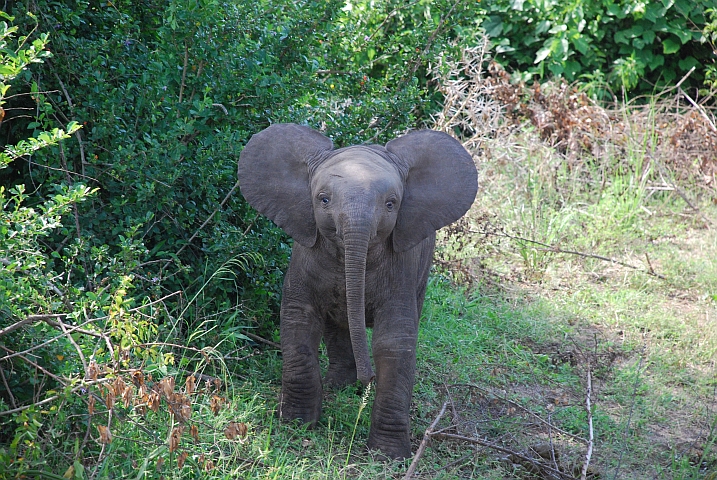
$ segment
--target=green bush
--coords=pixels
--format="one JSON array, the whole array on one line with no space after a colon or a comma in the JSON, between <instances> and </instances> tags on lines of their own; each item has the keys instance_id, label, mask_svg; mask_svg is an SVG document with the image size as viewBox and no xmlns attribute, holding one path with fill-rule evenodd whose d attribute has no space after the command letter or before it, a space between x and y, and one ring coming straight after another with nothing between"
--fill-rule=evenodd
<instances>
[{"instance_id":1,"label":"green bush","mask_svg":"<svg viewBox=\"0 0 717 480\"><path fill-rule=\"evenodd\" d=\"M619 94L622 88L629 92L646 93L657 91L678 81L694 66L695 71L682 86L702 87L707 75L714 75L715 61L713 54L715 38L713 34L716 18L713 0L650 0L639 2L616 0L573 0L566 2L535 0L499 0L491 2L481 2L482 15L486 15L482 25L486 32L495 42L498 59L526 79L536 75L543 78L549 75L601 85Z\"/></svg>"}]
</instances>

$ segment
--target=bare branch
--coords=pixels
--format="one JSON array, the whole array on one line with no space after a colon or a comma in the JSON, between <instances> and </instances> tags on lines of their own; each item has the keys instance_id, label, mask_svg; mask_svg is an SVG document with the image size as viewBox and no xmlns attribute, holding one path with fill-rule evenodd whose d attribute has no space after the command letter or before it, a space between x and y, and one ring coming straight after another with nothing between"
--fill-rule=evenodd
<instances>
[{"instance_id":1,"label":"bare branch","mask_svg":"<svg viewBox=\"0 0 717 480\"><path fill-rule=\"evenodd\" d=\"M427 429L410 465L404 477L404 480L410 480L414 474L420 459L434 432L436 426L444 414L449 402L445 401L438 415Z\"/></svg>"},{"instance_id":2,"label":"bare branch","mask_svg":"<svg viewBox=\"0 0 717 480\"><path fill-rule=\"evenodd\" d=\"M45 314L41 315L31 315L26 318L15 323L1 330L0 331L0 337L10 333L28 324L34 323L38 321L45 321L49 319L62 317L67 315L65 314Z\"/></svg>"},{"instance_id":3,"label":"bare branch","mask_svg":"<svg viewBox=\"0 0 717 480\"><path fill-rule=\"evenodd\" d=\"M478 390L482 393L487 395L491 395L528 414L540 422L548 426L549 429L559 432L560 434L568 436L582 443L587 444L587 440L557 427L523 406L503 396L490 392L486 389L474 384L466 383L464 384L453 384L448 386L453 387L464 386Z\"/></svg>"},{"instance_id":4,"label":"bare branch","mask_svg":"<svg viewBox=\"0 0 717 480\"><path fill-rule=\"evenodd\" d=\"M431 436L434 438L458 441L462 441L483 446L499 452L507 454L522 461L530 464L543 471L545 475L543 478L556 479L568 479L573 480L573 477L544 464L536 462L534 459L523 454L481 439L454 434L446 433L436 433ZM550 474L549 478L547 474Z\"/></svg>"},{"instance_id":5,"label":"bare branch","mask_svg":"<svg viewBox=\"0 0 717 480\"><path fill-rule=\"evenodd\" d=\"M511 235L504 232L499 233L486 231L484 232L469 230L470 233L485 235L491 235L503 237L523 242L525 242L545 247L544 251L553 253L568 254L605 261L608 262L635 270L661 279L666 280L666 276L654 272L651 268L647 270L635 266L612 258L599 255L564 249L556 245L547 244L542 242L518 236Z\"/></svg>"},{"instance_id":6,"label":"bare branch","mask_svg":"<svg viewBox=\"0 0 717 480\"><path fill-rule=\"evenodd\" d=\"M593 421L591 405L591 400L592 386L590 365L588 361L587 372L587 387L586 400L585 404L588 417L589 436L588 441L588 446L584 464L583 465L581 473L581 480L586 480L593 450Z\"/></svg>"}]
</instances>

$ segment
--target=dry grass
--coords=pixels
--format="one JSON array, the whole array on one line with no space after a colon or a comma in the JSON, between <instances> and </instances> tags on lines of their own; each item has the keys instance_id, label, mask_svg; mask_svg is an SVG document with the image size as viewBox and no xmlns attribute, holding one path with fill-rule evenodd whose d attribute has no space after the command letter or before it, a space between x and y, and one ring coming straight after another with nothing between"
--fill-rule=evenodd
<instances>
[{"instance_id":1,"label":"dry grass","mask_svg":"<svg viewBox=\"0 0 717 480\"><path fill-rule=\"evenodd\" d=\"M598 105L576 87L559 82L529 87L511 83L507 74L491 61L485 44L465 51L460 61L443 60L434 71L446 99L443 111L435 117L435 128L457 135L474 155L482 178L479 200L467 220L444 232L438 260L458 278L514 299L516 305L546 302L560 315L556 322L571 332L551 342L521 342L535 353L548 355L556 365L568 364L583 381L581 385L556 385L552 393L539 386L504 383L501 387L533 414L549 419L550 398L563 398L564 407L577 408L585 402L588 371L593 372L593 406L604 416L592 466L606 478L695 478L717 473L717 453L714 448L717 401L713 388L717 353L717 240L715 221L717 198L717 131L712 97L697 102L679 88L655 96L649 103ZM501 422L525 427L509 439L500 439L523 453L545 440L545 433L527 418L516 418L509 408L492 409L476 401L454 416L477 416L481 422ZM571 462L584 461L584 451L556 438L555 447ZM537 478L554 478L542 471Z\"/></svg>"}]
</instances>

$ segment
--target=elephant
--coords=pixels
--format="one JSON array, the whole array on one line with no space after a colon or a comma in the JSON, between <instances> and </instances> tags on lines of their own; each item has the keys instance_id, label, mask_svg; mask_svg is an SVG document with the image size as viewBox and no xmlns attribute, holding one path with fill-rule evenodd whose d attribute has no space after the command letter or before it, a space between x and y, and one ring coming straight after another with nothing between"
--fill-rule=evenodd
<instances>
[{"instance_id":1,"label":"elephant","mask_svg":"<svg viewBox=\"0 0 717 480\"><path fill-rule=\"evenodd\" d=\"M332 140L309 127L290 123L273 125L252 136L240 154L238 165L239 188L246 201L294 239L289 266L285 273L280 312L280 336L283 361L278 416L285 420L299 420L314 427L322 411L323 387L342 388L360 381L366 385L375 380L375 394L367 447L389 458L401 459L411 456L410 427L410 407L415 374L418 327L436 240L436 231L462 217L475 200L478 187L476 164L460 142L445 133L422 129L393 139L385 145L356 145L334 150ZM319 347L323 336L329 364L322 383L319 361ZM366 327L373 328L372 351L376 372L372 368L368 347Z\"/></svg>"}]
</instances>

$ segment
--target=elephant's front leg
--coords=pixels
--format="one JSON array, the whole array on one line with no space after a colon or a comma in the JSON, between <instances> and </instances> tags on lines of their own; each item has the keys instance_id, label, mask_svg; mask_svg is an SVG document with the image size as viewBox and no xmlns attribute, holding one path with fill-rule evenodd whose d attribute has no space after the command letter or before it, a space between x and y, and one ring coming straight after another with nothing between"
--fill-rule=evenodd
<instances>
[{"instance_id":1,"label":"elephant's front leg","mask_svg":"<svg viewBox=\"0 0 717 480\"><path fill-rule=\"evenodd\" d=\"M318 348L322 333L323 324L312 307L293 300L285 294L281 310L281 322L280 331L283 362L282 375L282 386L279 405L279 417L288 420L298 419L313 426L319 420L323 395L318 357Z\"/></svg>"},{"instance_id":2,"label":"elephant's front leg","mask_svg":"<svg viewBox=\"0 0 717 480\"><path fill-rule=\"evenodd\" d=\"M410 429L410 407L415 374L418 319L414 318L405 318L406 312L395 312L393 316L389 315L377 320L374 328L372 349L376 368L376 391L371 418L371 426L368 443L369 449L377 449L387 456L394 458L405 458L411 456Z\"/></svg>"}]
</instances>

